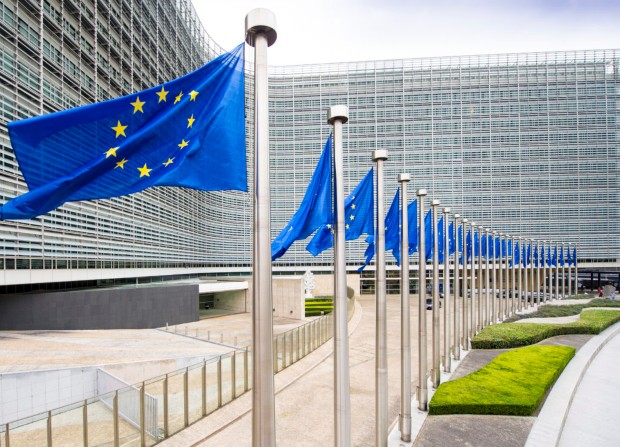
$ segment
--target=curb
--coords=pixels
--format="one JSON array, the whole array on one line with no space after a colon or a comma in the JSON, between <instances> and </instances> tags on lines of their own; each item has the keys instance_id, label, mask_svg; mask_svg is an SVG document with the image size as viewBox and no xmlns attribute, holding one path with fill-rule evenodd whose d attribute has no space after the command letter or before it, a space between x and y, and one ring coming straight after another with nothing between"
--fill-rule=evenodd
<instances>
[{"instance_id":1,"label":"curb","mask_svg":"<svg viewBox=\"0 0 620 447\"><path fill-rule=\"evenodd\" d=\"M524 447L542 447L555 446L559 444L569 411L578 388L590 365L604 346L620 332L620 323L616 323L591 339L580 349L569 363L554 385L535 422Z\"/></svg>"}]
</instances>

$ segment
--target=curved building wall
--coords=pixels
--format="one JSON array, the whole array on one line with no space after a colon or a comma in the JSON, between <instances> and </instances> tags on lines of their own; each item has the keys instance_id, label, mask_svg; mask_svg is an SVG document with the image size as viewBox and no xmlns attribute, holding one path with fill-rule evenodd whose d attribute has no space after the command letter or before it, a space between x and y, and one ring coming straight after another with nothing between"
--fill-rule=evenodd
<instances>
[{"instance_id":1,"label":"curved building wall","mask_svg":"<svg viewBox=\"0 0 620 447\"><path fill-rule=\"evenodd\" d=\"M202 65L224 51L204 31L189 0L88 0L84 1L64 0L5 0L0 5L0 204L27 191L8 138L6 123L12 121L129 94L178 77ZM70 203L37 219L0 222L0 285L36 281L23 272L29 270L48 270L57 274L51 281L77 279L81 276L61 271L88 269L136 269L203 268L223 250L222 243L240 231L237 227L223 229L222 220L229 221L240 214L223 206L223 200L246 203L246 195L233 193L208 193L178 188L153 188L134 195L107 200ZM99 278L116 275L110 270L109 274L90 275ZM241 218L249 222L249 215Z\"/></svg>"},{"instance_id":2,"label":"curved building wall","mask_svg":"<svg viewBox=\"0 0 620 447\"><path fill-rule=\"evenodd\" d=\"M345 192L350 192L371 166L371 152L378 147L390 151L386 169L386 208L393 197L398 172L412 173L411 191L424 187L444 205L492 229L539 239L578 242L580 260L620 262L618 107L620 102L619 50L584 51L435 58L279 67L269 68L272 209L272 236L276 235L298 207L328 134L327 107L338 104L349 105L350 121L344 126ZM8 140L5 122L128 94L176 78L224 52L202 28L189 0L44 0L4 0L0 5L0 203L27 191ZM119 278L177 273L248 271L251 264L253 155L248 149L249 192L201 192L176 188L154 188L129 196L107 200L70 203L38 219L0 222L0 285ZM274 264L276 270L328 267L332 262L331 250L315 258L305 251L306 242L298 242ZM248 148L253 147L252 85L248 80L246 114ZM349 266L359 266L365 245L362 240L347 242Z\"/></svg>"},{"instance_id":3,"label":"curved building wall","mask_svg":"<svg viewBox=\"0 0 620 447\"><path fill-rule=\"evenodd\" d=\"M620 263L620 179L619 150L620 50L603 50L436 58L300 66L272 67L270 80L272 164L272 221L274 236L284 226L299 204L330 129L325 118L328 106L344 104L349 106L349 121L344 126L345 194L352 190L371 166L372 149L387 149L390 155L385 165L387 211L397 186L397 173L411 173L410 199L417 188L427 188L431 197L468 218L494 230L544 240L578 243L579 259ZM332 251L315 259L305 251L305 244L298 241L276 265L303 265L309 263L331 263ZM348 241L348 263L360 266L365 243Z\"/></svg>"}]
</instances>

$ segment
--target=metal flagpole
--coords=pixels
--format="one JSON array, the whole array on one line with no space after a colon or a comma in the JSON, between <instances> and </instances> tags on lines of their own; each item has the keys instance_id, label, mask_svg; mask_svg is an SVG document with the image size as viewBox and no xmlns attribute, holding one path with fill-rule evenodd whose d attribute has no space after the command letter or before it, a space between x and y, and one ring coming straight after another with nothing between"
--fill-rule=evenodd
<instances>
[{"instance_id":1,"label":"metal flagpole","mask_svg":"<svg viewBox=\"0 0 620 447\"><path fill-rule=\"evenodd\" d=\"M486 245L485 274L485 296L484 321L484 326L491 324L490 313L491 315L490 290L490 250L489 237L492 231L488 228L485 229Z\"/></svg>"},{"instance_id":2,"label":"metal flagpole","mask_svg":"<svg viewBox=\"0 0 620 447\"><path fill-rule=\"evenodd\" d=\"M522 253L521 244L521 237L516 237L517 241L519 245L518 249L519 257L519 261L516 267L516 289L517 293L516 300L516 308L515 312L517 311L521 311L522 297L521 264L522 264L521 257L521 251Z\"/></svg>"},{"instance_id":3,"label":"metal flagpole","mask_svg":"<svg viewBox=\"0 0 620 447\"><path fill-rule=\"evenodd\" d=\"M439 283L438 240L438 230L437 232L438 223L437 210L440 204L439 200L434 199L431 203L432 211L433 256L433 271L432 294L433 298L432 321L432 357L431 380L434 388L438 387L440 383L440 318Z\"/></svg>"},{"instance_id":4,"label":"metal flagpole","mask_svg":"<svg viewBox=\"0 0 620 447\"><path fill-rule=\"evenodd\" d=\"M549 265L547 261L547 256L545 255L545 251L548 247L547 246L548 241L542 241L543 253L543 267L544 265L543 274L543 279L544 283L543 288L543 301L546 302L550 297L551 290L550 277Z\"/></svg>"},{"instance_id":5,"label":"metal flagpole","mask_svg":"<svg viewBox=\"0 0 620 447\"><path fill-rule=\"evenodd\" d=\"M535 241L536 245L536 255L537 253L536 262L536 292L537 290L536 302L537 306L539 306L541 302L540 297L542 292L541 291L541 281L540 283L541 276L540 272L541 268L540 257L540 241Z\"/></svg>"},{"instance_id":6,"label":"metal flagpole","mask_svg":"<svg viewBox=\"0 0 620 447\"><path fill-rule=\"evenodd\" d=\"M462 221L463 231L463 267L462 290L462 334L461 341L463 350L469 350L469 328L468 299L468 278L469 274L468 259L468 252L466 242L467 229L468 225L468 219L464 217Z\"/></svg>"},{"instance_id":7,"label":"metal flagpole","mask_svg":"<svg viewBox=\"0 0 620 447\"><path fill-rule=\"evenodd\" d=\"M504 281L504 259L502 256L502 244L504 237L504 233L498 233L497 236L499 239L499 253L496 254L499 264L498 266L497 287L499 291L499 301L498 318L500 322L504 321L506 318L506 303L508 296L505 292L506 292L506 287ZM506 279L506 283L509 281Z\"/></svg>"},{"instance_id":8,"label":"metal flagpole","mask_svg":"<svg viewBox=\"0 0 620 447\"><path fill-rule=\"evenodd\" d=\"M491 324L496 324L498 321L498 303L497 298L498 290L497 283L498 285L497 276L496 260L495 245L495 240L497 239L498 231L492 231L492 237L493 237L491 246L492 248L492 263L491 267L492 279L492 315ZM498 292L501 293L501 290ZM500 274L501 277L501 271Z\"/></svg>"},{"instance_id":9,"label":"metal flagpole","mask_svg":"<svg viewBox=\"0 0 620 447\"><path fill-rule=\"evenodd\" d=\"M449 218L450 208L445 206L444 211L444 276L443 274L444 301L444 371L449 373L451 370L451 348L450 350L451 328L450 277L449 230Z\"/></svg>"},{"instance_id":10,"label":"metal flagpole","mask_svg":"<svg viewBox=\"0 0 620 447\"><path fill-rule=\"evenodd\" d=\"M273 354L272 344L273 338L271 255L269 169L269 138L267 50L277 39L275 15L270 10L259 8L249 12L245 17L246 42L255 48L254 76L254 107L255 169L253 252L253 343L252 360L253 364L252 419L252 442L255 447L275 446L275 408Z\"/></svg>"},{"instance_id":11,"label":"metal flagpole","mask_svg":"<svg viewBox=\"0 0 620 447\"><path fill-rule=\"evenodd\" d=\"M399 422L400 426L401 440L405 442L410 442L412 429L411 424L411 371L410 320L409 265L409 252L408 248L409 244L408 233L408 211L407 184L410 180L410 175L407 173L401 173L398 177L398 181L401 185L401 303L401 405Z\"/></svg>"},{"instance_id":12,"label":"metal flagpole","mask_svg":"<svg viewBox=\"0 0 620 447\"><path fill-rule=\"evenodd\" d=\"M484 226L478 226L479 233L478 244L478 289L477 316L476 333L483 329L484 325L483 316L483 278L482 243L482 237L484 233Z\"/></svg>"},{"instance_id":13,"label":"metal flagpole","mask_svg":"<svg viewBox=\"0 0 620 447\"><path fill-rule=\"evenodd\" d=\"M455 214L454 218L455 245L454 262L454 327L453 350L454 360L460 360L460 336L461 332L460 321L460 310L461 290L460 251L458 235L459 235L459 219L461 218L460 214Z\"/></svg>"},{"instance_id":14,"label":"metal flagpole","mask_svg":"<svg viewBox=\"0 0 620 447\"><path fill-rule=\"evenodd\" d=\"M573 258L574 266L575 274L574 272L575 290L575 294L579 294L579 283L577 256L576 257L577 251L577 245L575 242L575 250L573 250L574 255Z\"/></svg>"},{"instance_id":15,"label":"metal flagpole","mask_svg":"<svg viewBox=\"0 0 620 447\"><path fill-rule=\"evenodd\" d=\"M555 299L558 300L560 299L559 280L559 244L560 243L556 242L555 249L556 256L555 275Z\"/></svg>"},{"instance_id":16,"label":"metal flagpole","mask_svg":"<svg viewBox=\"0 0 620 447\"><path fill-rule=\"evenodd\" d=\"M388 430L388 408L387 395L388 391L387 372L387 314L386 291L385 252L384 174L383 169L383 163L387 158L387 150L374 150L372 158L377 164L376 244L376 352L375 398L376 422L376 446L387 446ZM402 257L407 255L403 252Z\"/></svg>"},{"instance_id":17,"label":"metal flagpole","mask_svg":"<svg viewBox=\"0 0 620 447\"><path fill-rule=\"evenodd\" d=\"M470 267L471 269L470 278L471 290L470 313L470 341L476 335L477 331L476 317L477 315L477 297L479 292L478 287L476 262L475 251L475 238L474 236L477 230L476 222L471 222L470 226L471 230L471 263Z\"/></svg>"},{"instance_id":18,"label":"metal flagpole","mask_svg":"<svg viewBox=\"0 0 620 447\"><path fill-rule=\"evenodd\" d=\"M418 310L418 351L419 355L418 364L418 377L419 381L418 388L418 409L422 411L427 411L428 400L427 377L427 335L426 312L426 264L425 237L424 216L425 218L424 198L427 194L426 188L417 190L419 215L418 217L419 227L418 238L419 270L418 287L419 291Z\"/></svg>"},{"instance_id":19,"label":"metal flagpole","mask_svg":"<svg viewBox=\"0 0 620 447\"><path fill-rule=\"evenodd\" d=\"M529 298L527 302L529 307L534 305L534 273L533 250L533 239L529 239L529 247L530 247L528 260L529 262L529 277L528 284Z\"/></svg>"},{"instance_id":20,"label":"metal flagpole","mask_svg":"<svg viewBox=\"0 0 620 447\"><path fill-rule=\"evenodd\" d=\"M571 262L568 262L568 297L569 297L573 295L572 290L572 266ZM572 255L571 254L571 249L572 243L568 243L568 256L569 260Z\"/></svg>"},{"instance_id":21,"label":"metal flagpole","mask_svg":"<svg viewBox=\"0 0 620 447\"><path fill-rule=\"evenodd\" d=\"M335 192L335 203L334 212L335 224L334 247L334 390L334 423L336 446L346 447L351 445L350 421L350 385L347 304L345 233L345 224L343 146L342 127L348 120L348 107L343 105L329 106L327 120L333 127L334 163L335 178L334 182Z\"/></svg>"},{"instance_id":22,"label":"metal flagpole","mask_svg":"<svg viewBox=\"0 0 620 447\"><path fill-rule=\"evenodd\" d=\"M566 299L566 265L565 256L562 256L561 277L561 293L562 299ZM562 249L562 253L564 253L564 247L567 245L564 243L561 244Z\"/></svg>"},{"instance_id":23,"label":"metal flagpole","mask_svg":"<svg viewBox=\"0 0 620 447\"><path fill-rule=\"evenodd\" d=\"M524 253L523 259L525 263L522 270L524 291L524 309L527 309L529 306L529 299L528 295L530 292L530 279L529 270L530 270L528 262L529 260L527 255L528 251L527 248L527 244L530 240L526 238L523 239L524 244L523 255Z\"/></svg>"}]
</instances>

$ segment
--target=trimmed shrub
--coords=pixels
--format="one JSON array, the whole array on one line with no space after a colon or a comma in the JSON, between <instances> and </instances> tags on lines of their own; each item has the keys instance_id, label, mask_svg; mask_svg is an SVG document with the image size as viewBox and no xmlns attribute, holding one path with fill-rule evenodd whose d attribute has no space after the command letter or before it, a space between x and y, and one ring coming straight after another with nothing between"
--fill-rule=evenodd
<instances>
[{"instance_id":1,"label":"trimmed shrub","mask_svg":"<svg viewBox=\"0 0 620 447\"><path fill-rule=\"evenodd\" d=\"M536 411L546 392L563 370L575 353L575 348L563 346L531 346L517 349L501 354L480 370L459 379L441 384L438 388L429 404L429 414L434 415L457 414L481 414L530 416Z\"/></svg>"},{"instance_id":2,"label":"trimmed shrub","mask_svg":"<svg viewBox=\"0 0 620 447\"><path fill-rule=\"evenodd\" d=\"M333 310L333 301L332 297L316 297L305 300L305 316L308 317L315 316L319 316L323 313L324 314L330 314Z\"/></svg>"},{"instance_id":3,"label":"trimmed shrub","mask_svg":"<svg viewBox=\"0 0 620 447\"><path fill-rule=\"evenodd\" d=\"M570 334L597 334L616 322L620 321L620 311L612 310L583 310L579 320L573 323L559 324L513 323L507 323L488 326L472 339L471 346L475 349L503 349L531 345L554 336Z\"/></svg>"}]
</instances>

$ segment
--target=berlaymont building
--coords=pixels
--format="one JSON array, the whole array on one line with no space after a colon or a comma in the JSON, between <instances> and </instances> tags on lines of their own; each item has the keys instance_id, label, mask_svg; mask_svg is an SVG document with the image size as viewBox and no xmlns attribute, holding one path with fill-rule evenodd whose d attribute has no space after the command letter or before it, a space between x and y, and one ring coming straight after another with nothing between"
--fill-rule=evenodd
<instances>
[{"instance_id":1,"label":"berlaymont building","mask_svg":"<svg viewBox=\"0 0 620 447\"><path fill-rule=\"evenodd\" d=\"M274 238L298 207L330 130L326 117L328 106L344 104L350 108L349 122L344 126L345 194L352 190L372 166L371 151L386 148L386 209L397 187L396 174L410 172L412 189L427 188L429 195L457 213L494 230L541 240L576 243L581 275L606 273L617 282L620 261L620 49L406 59L331 64L271 67L269 83L270 107L272 231ZM251 274L252 221L252 90L248 81L247 124L249 192L202 192L177 188L153 188L134 195L99 201L73 202L36 219L0 222L0 294L6 295L151 282L208 275L238 276ZM8 138L7 122L121 96L168 81L196 68L225 51L204 31L189 0L18 0L0 0L0 204L27 191ZM299 241L273 265L274 274L331 272L332 250L314 258L305 251L305 243ZM361 263L365 245L361 240L348 243L347 261L352 273ZM373 290L374 269L372 264L362 276L363 290Z\"/></svg>"}]
</instances>

